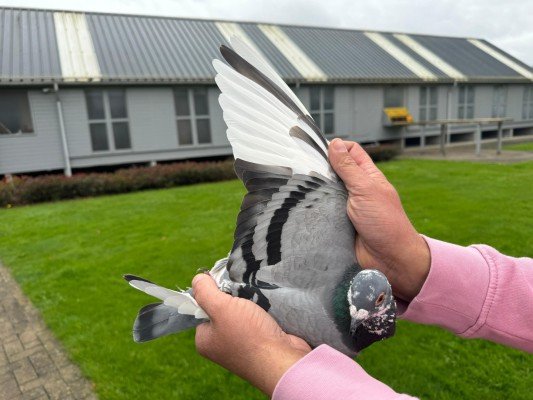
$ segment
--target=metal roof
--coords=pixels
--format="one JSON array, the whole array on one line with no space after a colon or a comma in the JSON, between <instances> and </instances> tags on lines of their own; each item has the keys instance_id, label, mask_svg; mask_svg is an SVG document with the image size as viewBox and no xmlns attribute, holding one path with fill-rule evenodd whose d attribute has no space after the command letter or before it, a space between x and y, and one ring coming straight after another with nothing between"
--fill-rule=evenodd
<instances>
[{"instance_id":1,"label":"metal roof","mask_svg":"<svg viewBox=\"0 0 533 400\"><path fill-rule=\"evenodd\" d=\"M218 55L218 48L232 32L237 32L267 57L276 70L289 82L401 83L406 82L450 82L454 81L493 82L533 82L533 69L484 40L464 38L371 32L356 30L270 24L83 12L0 7L0 84L44 84L55 82L70 84L122 83L212 83L215 74L210 61Z\"/></svg>"},{"instance_id":2,"label":"metal roof","mask_svg":"<svg viewBox=\"0 0 533 400\"><path fill-rule=\"evenodd\" d=\"M62 75L60 64L54 25L53 12L48 11L5 9L0 8L0 80L23 79L30 82L34 79L42 80L61 79Z\"/></svg>"}]
</instances>

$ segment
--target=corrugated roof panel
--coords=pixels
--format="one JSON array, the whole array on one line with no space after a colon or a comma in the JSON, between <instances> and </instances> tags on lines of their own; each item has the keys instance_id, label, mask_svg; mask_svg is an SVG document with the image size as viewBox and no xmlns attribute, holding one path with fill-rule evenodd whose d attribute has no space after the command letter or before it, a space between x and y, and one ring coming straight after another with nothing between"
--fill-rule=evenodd
<instances>
[{"instance_id":1,"label":"corrugated roof panel","mask_svg":"<svg viewBox=\"0 0 533 400\"><path fill-rule=\"evenodd\" d=\"M438 68L432 63L431 63L407 46L402 42L395 37L393 33L380 33L384 36L389 40L396 46L402 50L434 74L439 77L449 77L443 71Z\"/></svg>"},{"instance_id":2,"label":"corrugated roof panel","mask_svg":"<svg viewBox=\"0 0 533 400\"><path fill-rule=\"evenodd\" d=\"M399 78L412 79L418 78L415 74L359 31L340 30L304 27L282 26L283 30L328 76L334 79L348 79L352 78L369 79Z\"/></svg>"},{"instance_id":3,"label":"corrugated roof panel","mask_svg":"<svg viewBox=\"0 0 533 400\"><path fill-rule=\"evenodd\" d=\"M289 37L286 34L280 27L272 25L263 24L259 24L258 27L265 35L282 53L285 57L299 72L307 81L327 81L327 76L313 60L309 58L307 54Z\"/></svg>"},{"instance_id":4,"label":"corrugated roof panel","mask_svg":"<svg viewBox=\"0 0 533 400\"><path fill-rule=\"evenodd\" d=\"M493 82L528 81L532 68L485 41L479 40L480 45L474 45L464 38L458 38L395 34L374 32L372 41L365 32L353 30L191 19L27 9L0 7L0 81L4 84L51 82L55 80L66 81L81 73L86 79L121 82L213 82L215 72L211 64L212 59L219 56L218 49L221 43L227 43L224 32L229 33L228 29L219 30L216 24L243 31L282 76L290 80L318 80L357 82L365 81L394 82L405 80L422 81L432 74L440 80L461 79ZM76 21L69 21L62 27L54 24L54 12L82 22L82 35L77 29ZM62 72L56 27L64 36L58 41L69 56L65 58L66 66ZM409 44L397 38L406 37Z\"/></svg>"},{"instance_id":5,"label":"corrugated roof panel","mask_svg":"<svg viewBox=\"0 0 533 400\"><path fill-rule=\"evenodd\" d=\"M212 59L218 56L218 48L225 40L213 21L186 20L149 17L143 17L116 15L86 14L101 69L103 75L110 78L151 79L211 80L214 76L214 71L211 65Z\"/></svg>"},{"instance_id":6,"label":"corrugated roof panel","mask_svg":"<svg viewBox=\"0 0 533 400\"><path fill-rule=\"evenodd\" d=\"M494 49L488 46L483 42L477 39L468 39L469 42L479 48L483 51L496 59L517 72L526 78L533 79L533 74L530 70L525 68L512 60L501 52Z\"/></svg>"},{"instance_id":7,"label":"corrugated roof panel","mask_svg":"<svg viewBox=\"0 0 533 400\"><path fill-rule=\"evenodd\" d=\"M489 76L487 77L502 76L513 77L520 76L517 72L495 59L463 38L456 38L415 35L409 35L409 36L440 57L467 76L476 77Z\"/></svg>"},{"instance_id":8,"label":"corrugated roof panel","mask_svg":"<svg viewBox=\"0 0 533 400\"><path fill-rule=\"evenodd\" d=\"M54 15L55 28L62 72L63 76L66 81L82 81L95 80L101 77L100 71L93 45L91 36L88 29L84 13L78 13L56 12Z\"/></svg>"},{"instance_id":9,"label":"corrugated roof panel","mask_svg":"<svg viewBox=\"0 0 533 400\"><path fill-rule=\"evenodd\" d=\"M448 76L455 79L460 80L467 80L467 78L464 74L441 57L436 54L418 42L412 37L406 34L394 34L394 37L400 41L405 45L425 59L437 67L441 70Z\"/></svg>"},{"instance_id":10,"label":"corrugated roof panel","mask_svg":"<svg viewBox=\"0 0 533 400\"><path fill-rule=\"evenodd\" d=\"M366 36L397 60L414 73L421 78L425 80L436 80L437 76L399 47L379 32L365 32Z\"/></svg>"},{"instance_id":11,"label":"corrugated roof panel","mask_svg":"<svg viewBox=\"0 0 533 400\"><path fill-rule=\"evenodd\" d=\"M62 75L60 66L52 12L43 11L0 8L0 80L24 80L37 81L55 79L60 79Z\"/></svg>"},{"instance_id":12,"label":"corrugated roof panel","mask_svg":"<svg viewBox=\"0 0 533 400\"><path fill-rule=\"evenodd\" d=\"M287 79L296 80L302 79L303 77L292 64L285 57L280 51L263 33L256 24L250 23L241 23L239 24L242 28L256 44L264 55L266 56L268 60L275 68L279 72L281 76Z\"/></svg>"},{"instance_id":13,"label":"corrugated roof panel","mask_svg":"<svg viewBox=\"0 0 533 400\"><path fill-rule=\"evenodd\" d=\"M241 39L250 47L259 54L265 57L261 50L260 50L256 44L242 28L239 24L232 22L220 21L216 21L215 24L217 28L224 37L228 44L233 36L237 36Z\"/></svg>"},{"instance_id":14,"label":"corrugated roof panel","mask_svg":"<svg viewBox=\"0 0 533 400\"><path fill-rule=\"evenodd\" d=\"M480 41L489 47L503 54L508 58L512 60L517 64L530 71L533 72L533 66L529 65L518 59L509 53L507 53L500 48L499 48L486 40L482 39L479 39Z\"/></svg>"}]
</instances>

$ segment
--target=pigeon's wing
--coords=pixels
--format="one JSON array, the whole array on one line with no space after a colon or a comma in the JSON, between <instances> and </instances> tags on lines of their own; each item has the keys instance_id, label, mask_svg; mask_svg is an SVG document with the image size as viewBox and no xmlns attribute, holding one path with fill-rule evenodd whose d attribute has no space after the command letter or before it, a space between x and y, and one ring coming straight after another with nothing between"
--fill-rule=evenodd
<instances>
[{"instance_id":1,"label":"pigeon's wing","mask_svg":"<svg viewBox=\"0 0 533 400\"><path fill-rule=\"evenodd\" d=\"M278 287L288 287L304 289L323 287L328 283L338 283L347 268L353 265L355 260L354 245L355 231L345 212L347 198L347 194L343 184L318 175L314 176L293 173L289 169L284 175L270 166L248 163L237 158L235 165L237 173L241 175L248 192L244 198L238 218L234 238L234 243L227 266L232 280L262 289L274 289Z\"/></svg>"},{"instance_id":2,"label":"pigeon's wing","mask_svg":"<svg viewBox=\"0 0 533 400\"><path fill-rule=\"evenodd\" d=\"M338 178L329 165L327 158L327 142L314 121L297 97L261 56L236 37L230 41L238 52L225 46L221 46L221 53L228 65L219 60L214 60L213 65L217 72L215 80L222 92L219 99L223 112L224 119L228 127L227 136L232 146L235 158L253 163L276 167L284 167L290 169L293 173L310 175L314 173L337 182Z\"/></svg>"},{"instance_id":3,"label":"pigeon's wing","mask_svg":"<svg viewBox=\"0 0 533 400\"><path fill-rule=\"evenodd\" d=\"M345 187L331 168L327 159L327 141L305 108L296 96L261 56L237 38L232 38L231 43L236 51L222 45L221 53L230 66L216 59L213 64L217 72L216 81L222 92L219 99L228 128L228 137L232 145L236 160L235 169L248 191L243 201L237 223L234 245L228 261L228 269L232 280L250 290L249 297L258 296L261 303L261 290L275 289L279 286L306 288L320 284L322 274L343 274L339 269L331 269L333 265L351 266L354 262L353 242L355 233L345 213L347 195Z\"/></svg>"}]
</instances>

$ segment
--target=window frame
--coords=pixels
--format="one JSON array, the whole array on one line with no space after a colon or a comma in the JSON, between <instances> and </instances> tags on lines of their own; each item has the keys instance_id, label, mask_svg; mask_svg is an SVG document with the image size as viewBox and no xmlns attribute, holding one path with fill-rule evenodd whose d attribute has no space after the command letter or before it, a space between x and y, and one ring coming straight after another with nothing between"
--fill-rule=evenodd
<instances>
[{"instance_id":1,"label":"window frame","mask_svg":"<svg viewBox=\"0 0 533 400\"><path fill-rule=\"evenodd\" d=\"M207 146L213 146L213 139L211 123L211 117L209 103L209 88L204 86L178 86L173 88L174 113L174 117L176 125L176 130L178 145L180 147ZM189 111L188 115L177 115L176 94L177 90L185 90L187 93L187 99ZM180 143L179 121L190 121L192 143ZM198 89L204 90L206 99L206 108L207 114L196 114L195 91L200 90ZM208 121L209 133L210 142L200 143L199 139L198 123L199 119Z\"/></svg>"},{"instance_id":2,"label":"window frame","mask_svg":"<svg viewBox=\"0 0 533 400\"><path fill-rule=\"evenodd\" d=\"M462 85L458 87L457 108L457 115L458 119L473 119L475 115L475 85ZM463 90L463 96L460 95ZM471 114L470 116L469 110L471 110ZM462 100L461 102L461 97L463 97Z\"/></svg>"},{"instance_id":3,"label":"window frame","mask_svg":"<svg viewBox=\"0 0 533 400\"><path fill-rule=\"evenodd\" d=\"M406 105L406 88L403 86L385 86L383 89L383 108L392 108L405 107ZM387 105L387 92L392 90L396 90L401 91L401 105Z\"/></svg>"},{"instance_id":4,"label":"window frame","mask_svg":"<svg viewBox=\"0 0 533 400\"><path fill-rule=\"evenodd\" d=\"M438 86L419 86L419 121L432 121L438 119ZM435 94L435 104L431 103L431 98L432 90ZM430 115L432 110L434 110L435 118L431 120ZM424 90L426 98L424 103L422 101L422 93ZM424 120L421 118L422 110L424 110L425 116Z\"/></svg>"},{"instance_id":5,"label":"window frame","mask_svg":"<svg viewBox=\"0 0 533 400\"><path fill-rule=\"evenodd\" d=\"M533 86L531 83L530 85L524 85L523 96L522 120L533 120Z\"/></svg>"},{"instance_id":6,"label":"window frame","mask_svg":"<svg viewBox=\"0 0 533 400\"><path fill-rule=\"evenodd\" d=\"M31 131L24 132L21 130L18 132L11 132L11 131L3 133L0 132L0 138L15 137L28 137L35 136L36 134L35 126L34 122L35 120L32 106L30 101L29 90L25 89L13 88L7 88L1 92L21 92L27 105L28 116L30 121L31 127ZM8 131L7 126L3 125Z\"/></svg>"},{"instance_id":7,"label":"window frame","mask_svg":"<svg viewBox=\"0 0 533 400\"><path fill-rule=\"evenodd\" d=\"M492 112L491 114L493 118L502 118L506 117L507 112L508 94L508 85L494 85L493 90ZM503 102L501 101L503 98Z\"/></svg>"},{"instance_id":8,"label":"window frame","mask_svg":"<svg viewBox=\"0 0 533 400\"><path fill-rule=\"evenodd\" d=\"M91 144L91 149L93 153L100 153L113 152L117 153L130 152L133 150L133 145L131 133L127 100L127 88L87 88L84 90L85 94L85 98L88 124L89 126L89 133ZM103 118L99 118L91 119L89 113L89 108L87 100L87 94L92 91L102 91ZM113 117L111 111L111 104L109 98L109 90L122 90L124 94L124 105L126 116L124 117ZM95 125L96 124L104 124L106 128L107 149L95 150L92 141L91 125ZM128 128L129 147L125 148L117 148L116 143L113 125L115 123L126 123Z\"/></svg>"},{"instance_id":9,"label":"window frame","mask_svg":"<svg viewBox=\"0 0 533 400\"><path fill-rule=\"evenodd\" d=\"M312 118L316 121L315 115L319 115L319 120L317 125L324 134L331 136L335 135L335 91L335 85L314 85L309 87L309 112ZM325 88L331 89L332 93L332 108L325 108ZM316 89L320 90L319 91L319 101L318 108L313 108L311 96L312 96L311 91ZM326 132L325 125L325 115L331 115L332 119L332 132Z\"/></svg>"}]
</instances>

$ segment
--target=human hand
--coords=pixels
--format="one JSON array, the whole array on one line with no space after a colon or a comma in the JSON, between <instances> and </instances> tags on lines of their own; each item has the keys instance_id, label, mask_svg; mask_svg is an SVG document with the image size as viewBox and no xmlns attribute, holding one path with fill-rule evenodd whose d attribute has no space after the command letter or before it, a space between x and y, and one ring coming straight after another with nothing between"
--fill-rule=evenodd
<instances>
[{"instance_id":1,"label":"human hand","mask_svg":"<svg viewBox=\"0 0 533 400\"><path fill-rule=\"evenodd\" d=\"M409 220L402 206L398 193L358 143L334 139L329 146L329 160L334 170L344 182L349 194L347 209L348 215L358 233L355 245L358 262L364 268L376 268L386 275L396 296L406 301L411 301L419 292L428 275L430 264L430 256L429 249L425 241L417 232Z\"/></svg>"},{"instance_id":2,"label":"human hand","mask_svg":"<svg viewBox=\"0 0 533 400\"><path fill-rule=\"evenodd\" d=\"M292 335L286 334L269 314L253 302L224 293L219 290L214 280L207 274L198 274L193 280L192 285L195 299L203 310L209 315L210 321L197 326L195 339L197 351L203 356L220 365L256 386L267 395L271 396L277 383L288 369L311 350L308 344L302 339Z\"/></svg>"}]
</instances>

